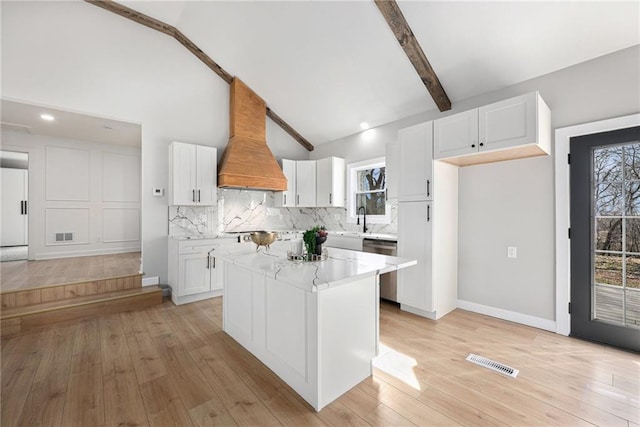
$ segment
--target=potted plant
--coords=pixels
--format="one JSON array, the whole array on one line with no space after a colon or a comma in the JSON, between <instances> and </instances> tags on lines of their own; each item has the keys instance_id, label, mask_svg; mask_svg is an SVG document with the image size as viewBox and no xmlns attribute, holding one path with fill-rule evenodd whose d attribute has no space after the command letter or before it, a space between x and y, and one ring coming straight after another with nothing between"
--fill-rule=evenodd
<instances>
[{"instance_id":1,"label":"potted plant","mask_svg":"<svg viewBox=\"0 0 640 427\"><path fill-rule=\"evenodd\" d=\"M303 240L305 245L307 255L322 255L322 244L326 241L328 234L324 226L314 226L314 227L304 232L303 236Z\"/></svg>"}]
</instances>

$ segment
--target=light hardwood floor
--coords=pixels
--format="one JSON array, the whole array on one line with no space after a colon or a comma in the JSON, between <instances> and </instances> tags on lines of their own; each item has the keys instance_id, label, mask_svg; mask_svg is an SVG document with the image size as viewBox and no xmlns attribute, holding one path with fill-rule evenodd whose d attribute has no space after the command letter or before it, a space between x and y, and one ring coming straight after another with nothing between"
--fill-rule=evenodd
<instances>
[{"instance_id":1,"label":"light hardwood floor","mask_svg":"<svg viewBox=\"0 0 640 427\"><path fill-rule=\"evenodd\" d=\"M633 426L640 424L640 359L638 355L459 310L435 322L399 311L395 306L381 305L381 341L389 349L381 370L317 413L271 372L221 330L221 298L176 307L170 302L153 308L59 325L2 341L2 426L60 425L64 426L137 425L191 426L222 425L383 425L507 425L511 426L576 425ZM463 361L469 352L492 358L521 370L516 380Z\"/></svg>"},{"instance_id":2,"label":"light hardwood floor","mask_svg":"<svg viewBox=\"0 0 640 427\"><path fill-rule=\"evenodd\" d=\"M117 254L32 261L13 261L0 263L0 291L7 291L45 287L55 285L99 280L112 277L125 276L139 273L141 252L131 252Z\"/></svg>"}]
</instances>

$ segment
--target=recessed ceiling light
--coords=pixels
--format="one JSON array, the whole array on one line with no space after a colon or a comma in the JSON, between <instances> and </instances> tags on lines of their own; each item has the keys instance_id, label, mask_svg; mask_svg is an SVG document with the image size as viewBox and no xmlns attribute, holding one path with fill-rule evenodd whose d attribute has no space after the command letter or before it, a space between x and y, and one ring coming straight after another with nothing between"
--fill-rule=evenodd
<instances>
[{"instance_id":1,"label":"recessed ceiling light","mask_svg":"<svg viewBox=\"0 0 640 427\"><path fill-rule=\"evenodd\" d=\"M42 120L49 121L54 121L55 117L49 114L41 114L40 117Z\"/></svg>"},{"instance_id":2,"label":"recessed ceiling light","mask_svg":"<svg viewBox=\"0 0 640 427\"><path fill-rule=\"evenodd\" d=\"M365 122L362 122L361 121L360 126L362 130L366 130L370 128L369 124Z\"/></svg>"}]
</instances>

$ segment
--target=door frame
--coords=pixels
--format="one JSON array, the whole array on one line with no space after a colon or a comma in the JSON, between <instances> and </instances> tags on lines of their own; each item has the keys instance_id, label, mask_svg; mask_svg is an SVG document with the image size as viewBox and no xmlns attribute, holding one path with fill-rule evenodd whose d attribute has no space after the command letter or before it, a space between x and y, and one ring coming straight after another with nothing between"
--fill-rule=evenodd
<instances>
[{"instance_id":1,"label":"door frame","mask_svg":"<svg viewBox=\"0 0 640 427\"><path fill-rule=\"evenodd\" d=\"M555 279L556 283L556 333L567 336L570 334L571 316L568 309L570 300L570 257L571 253L570 240L567 235L570 227L570 208L569 167L568 160L570 137L592 134L631 127L640 125L640 114L625 116L567 127L555 129L555 201L556 269Z\"/></svg>"}]
</instances>

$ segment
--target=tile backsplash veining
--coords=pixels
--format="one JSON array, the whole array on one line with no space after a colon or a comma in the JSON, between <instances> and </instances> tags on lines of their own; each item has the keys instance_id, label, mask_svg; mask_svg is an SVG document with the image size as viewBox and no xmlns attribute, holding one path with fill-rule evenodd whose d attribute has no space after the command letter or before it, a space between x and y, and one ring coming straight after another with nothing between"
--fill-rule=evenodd
<instances>
[{"instance_id":1,"label":"tile backsplash veining","mask_svg":"<svg viewBox=\"0 0 640 427\"><path fill-rule=\"evenodd\" d=\"M274 194L270 192L242 190L223 189L218 191L217 206L200 207L196 206L170 206L169 211L169 235L176 236L195 236L212 235L224 232L238 232L258 230L305 230L316 225L324 225L329 231L361 231L363 226L347 222L346 213L346 208L282 208L274 207ZM367 224L369 231L374 233L397 234L397 205L389 205L391 210L391 224Z\"/></svg>"},{"instance_id":2,"label":"tile backsplash veining","mask_svg":"<svg viewBox=\"0 0 640 427\"><path fill-rule=\"evenodd\" d=\"M215 211L215 207L185 206L169 206L169 236L205 236L217 234L217 229Z\"/></svg>"}]
</instances>

